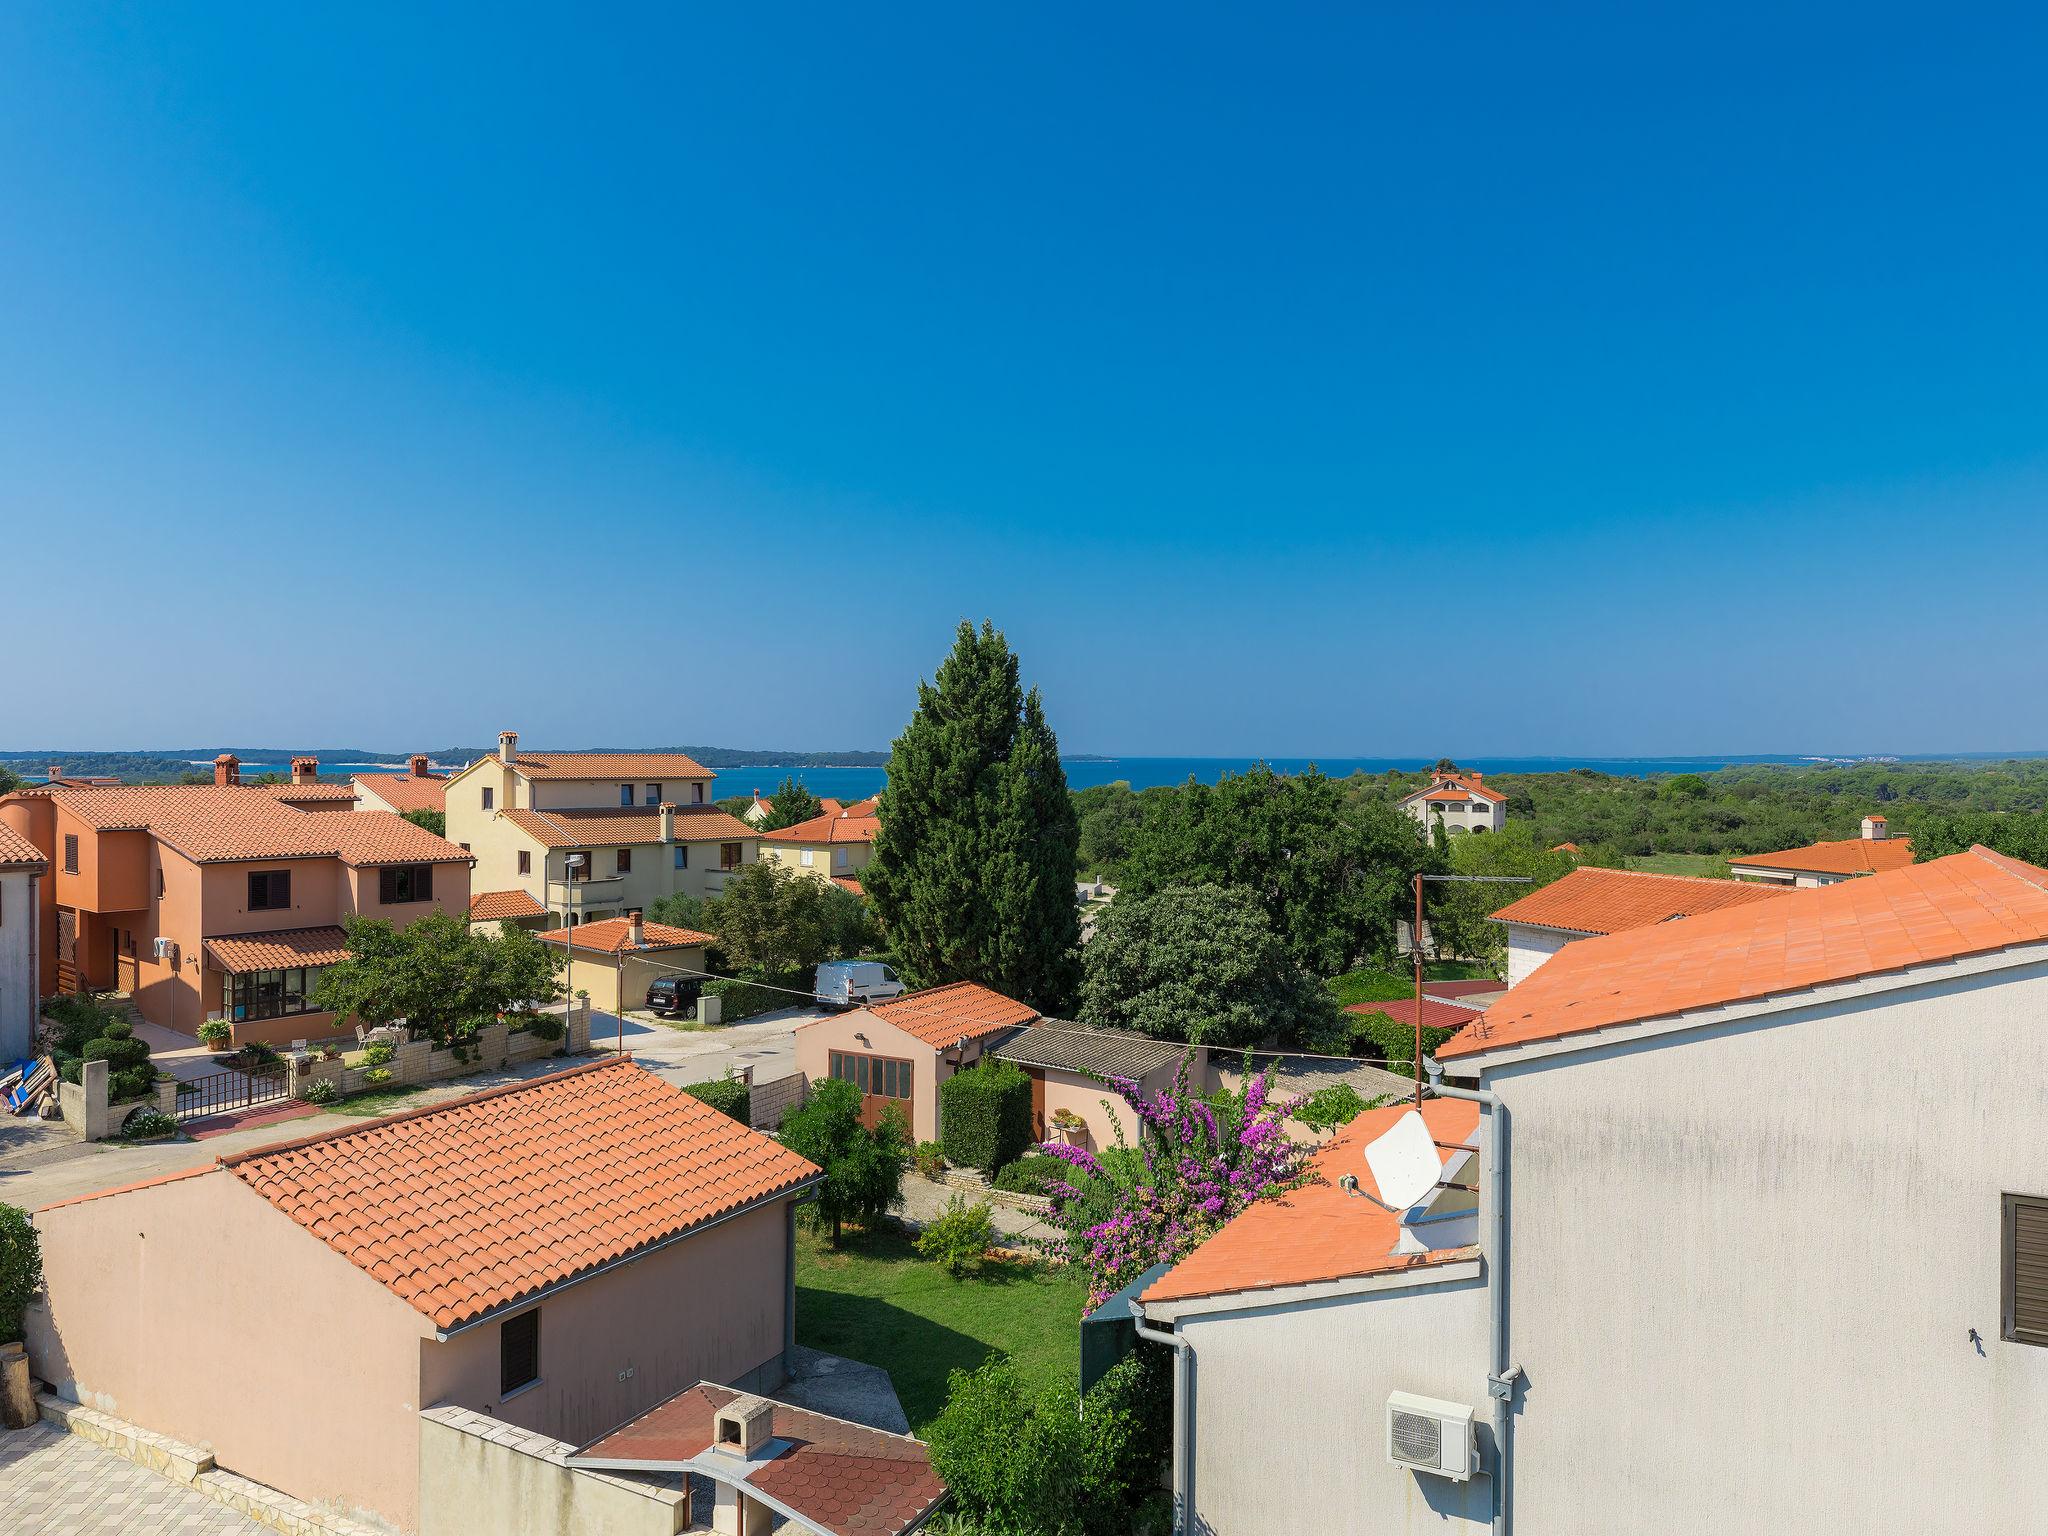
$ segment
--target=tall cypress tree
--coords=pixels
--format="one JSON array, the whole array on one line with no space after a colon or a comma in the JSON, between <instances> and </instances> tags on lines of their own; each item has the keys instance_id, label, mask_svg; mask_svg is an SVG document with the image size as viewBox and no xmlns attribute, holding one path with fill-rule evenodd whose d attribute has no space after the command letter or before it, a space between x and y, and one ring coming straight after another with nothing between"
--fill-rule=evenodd
<instances>
[{"instance_id":1,"label":"tall cypress tree","mask_svg":"<svg viewBox=\"0 0 2048 1536\"><path fill-rule=\"evenodd\" d=\"M861 880L906 977L918 986L973 979L1047 1010L1070 1007L1077 980L1078 923L1072 905L1078 830L1052 734L1036 696L1023 697L1017 660L993 625L961 622L953 649L930 683L920 683L918 710L892 748L873 856Z\"/></svg>"}]
</instances>

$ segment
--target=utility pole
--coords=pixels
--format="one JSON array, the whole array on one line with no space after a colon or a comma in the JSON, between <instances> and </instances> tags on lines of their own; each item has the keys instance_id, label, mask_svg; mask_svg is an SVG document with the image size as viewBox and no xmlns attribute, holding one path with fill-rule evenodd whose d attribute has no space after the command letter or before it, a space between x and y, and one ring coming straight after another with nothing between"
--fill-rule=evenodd
<instances>
[{"instance_id":1,"label":"utility pole","mask_svg":"<svg viewBox=\"0 0 2048 1536\"><path fill-rule=\"evenodd\" d=\"M564 903L563 920L565 943L565 1034L569 1012L575 1007L575 995L573 987L573 959L575 940L571 903L575 871L586 864L586 855L578 851L565 854Z\"/></svg>"},{"instance_id":2,"label":"utility pole","mask_svg":"<svg viewBox=\"0 0 2048 1536\"><path fill-rule=\"evenodd\" d=\"M1418 1110L1423 1102L1423 1066L1422 1027L1424 972L1422 940L1424 883L1534 883L1534 877L1466 875L1434 875L1417 872L1413 878L1414 916L1411 934L1414 986L1414 1041L1413 1048L1414 1102Z\"/></svg>"}]
</instances>

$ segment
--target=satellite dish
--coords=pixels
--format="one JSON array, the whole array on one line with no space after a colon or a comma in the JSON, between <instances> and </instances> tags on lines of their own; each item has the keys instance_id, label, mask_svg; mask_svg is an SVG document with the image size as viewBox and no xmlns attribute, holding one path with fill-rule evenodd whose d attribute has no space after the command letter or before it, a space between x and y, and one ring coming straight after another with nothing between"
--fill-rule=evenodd
<instances>
[{"instance_id":1,"label":"satellite dish","mask_svg":"<svg viewBox=\"0 0 2048 1536\"><path fill-rule=\"evenodd\" d=\"M1381 1202L1397 1211L1404 1211L1422 1202L1435 1188L1442 1176L1442 1163L1432 1137L1420 1114L1412 1109L1403 1114L1390 1129L1365 1147L1365 1158L1379 1190Z\"/></svg>"}]
</instances>

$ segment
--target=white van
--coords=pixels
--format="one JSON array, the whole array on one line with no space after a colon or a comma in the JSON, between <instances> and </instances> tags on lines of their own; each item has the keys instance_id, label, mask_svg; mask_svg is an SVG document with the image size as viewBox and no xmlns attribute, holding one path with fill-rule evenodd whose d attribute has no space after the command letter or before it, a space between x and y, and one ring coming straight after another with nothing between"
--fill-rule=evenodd
<instances>
[{"instance_id":1,"label":"white van","mask_svg":"<svg viewBox=\"0 0 2048 1536\"><path fill-rule=\"evenodd\" d=\"M897 996L906 991L905 986L890 967L879 962L859 961L836 961L822 964L815 970L814 993L818 1003L831 1007L848 1009L867 1003Z\"/></svg>"}]
</instances>

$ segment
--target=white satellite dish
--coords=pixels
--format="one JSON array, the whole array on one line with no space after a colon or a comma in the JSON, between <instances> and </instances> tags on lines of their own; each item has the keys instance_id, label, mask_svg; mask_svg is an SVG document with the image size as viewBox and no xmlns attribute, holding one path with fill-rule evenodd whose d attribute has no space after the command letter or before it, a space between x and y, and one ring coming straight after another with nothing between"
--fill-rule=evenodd
<instances>
[{"instance_id":1,"label":"white satellite dish","mask_svg":"<svg viewBox=\"0 0 2048 1536\"><path fill-rule=\"evenodd\" d=\"M1376 1183L1382 1203L1396 1211L1405 1211L1419 1204L1434 1191L1442 1176L1442 1162L1432 1136L1419 1113L1411 1109L1402 1115L1390 1129L1365 1147L1365 1158Z\"/></svg>"}]
</instances>

